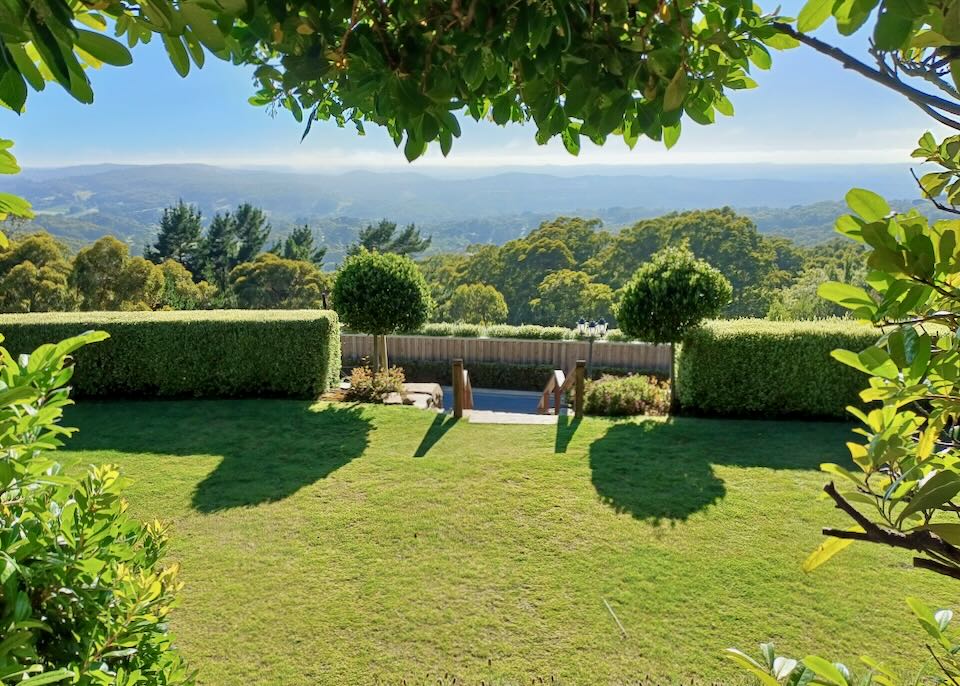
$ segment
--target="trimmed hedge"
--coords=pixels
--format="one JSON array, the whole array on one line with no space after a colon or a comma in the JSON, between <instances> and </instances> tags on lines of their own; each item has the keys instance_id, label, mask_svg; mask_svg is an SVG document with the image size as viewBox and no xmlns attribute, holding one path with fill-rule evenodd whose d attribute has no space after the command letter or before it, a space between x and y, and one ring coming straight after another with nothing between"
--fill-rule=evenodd
<instances>
[{"instance_id":1,"label":"trimmed hedge","mask_svg":"<svg viewBox=\"0 0 960 686\"><path fill-rule=\"evenodd\" d=\"M472 387L512 390L542 391L554 369L553 365L538 365L508 364L485 362L465 362L465 367L469 373ZM434 382L443 385L452 385L452 366L450 362L438 361L420 361L400 360L391 358L391 364L403 369L406 381L417 383L425 383ZM592 378L598 378L602 376L625 376L630 374L628 370L596 367L592 371ZM365 362L361 360L347 360L345 366L361 366Z\"/></svg>"},{"instance_id":2,"label":"trimmed hedge","mask_svg":"<svg viewBox=\"0 0 960 686\"><path fill-rule=\"evenodd\" d=\"M251 397L260 396L317 397L339 380L340 362L339 326L336 314L329 311L223 310L213 311L110 312L47 313L0 315L0 331L6 339L2 344L13 354L29 352L42 344L54 342L93 328L109 332L110 339L83 348L76 353L77 368L72 383L77 396Z\"/></svg>"},{"instance_id":3,"label":"trimmed hedge","mask_svg":"<svg viewBox=\"0 0 960 686\"><path fill-rule=\"evenodd\" d=\"M778 322L744 319L709 322L689 335L679 349L677 363L677 397L684 412L742 416L848 417L845 406L861 404L857 393L868 386L867 376L834 360L830 355L831 350L842 348L859 351L873 344L880 333L871 327L839 319L814 322Z\"/></svg>"}]
</instances>

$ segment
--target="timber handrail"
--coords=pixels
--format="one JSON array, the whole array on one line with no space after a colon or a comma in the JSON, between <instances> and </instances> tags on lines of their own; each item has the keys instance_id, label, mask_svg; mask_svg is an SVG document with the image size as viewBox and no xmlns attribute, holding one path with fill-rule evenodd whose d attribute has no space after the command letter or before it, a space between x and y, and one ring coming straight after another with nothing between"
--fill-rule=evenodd
<instances>
[{"instance_id":1,"label":"timber handrail","mask_svg":"<svg viewBox=\"0 0 960 686\"><path fill-rule=\"evenodd\" d=\"M574 407L576 416L583 416L583 398L585 383L585 361L579 359L572 373L566 376L562 370L554 370L551 375L543 391L537 407L537 413L542 414L559 414L561 409L563 394L573 386L575 391L575 402ZM552 396L554 403L554 407L550 408Z\"/></svg>"},{"instance_id":2,"label":"timber handrail","mask_svg":"<svg viewBox=\"0 0 960 686\"><path fill-rule=\"evenodd\" d=\"M472 387L468 371L464 367L462 358L455 358L452 363L453 409L453 416L456 418L462 418L464 410L473 410L473 398Z\"/></svg>"}]
</instances>

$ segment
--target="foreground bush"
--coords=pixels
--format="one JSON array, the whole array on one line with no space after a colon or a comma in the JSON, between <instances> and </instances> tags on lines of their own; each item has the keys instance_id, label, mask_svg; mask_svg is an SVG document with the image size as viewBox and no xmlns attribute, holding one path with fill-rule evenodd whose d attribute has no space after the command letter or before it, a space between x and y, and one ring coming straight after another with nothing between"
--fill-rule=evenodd
<instances>
[{"instance_id":1,"label":"foreground bush","mask_svg":"<svg viewBox=\"0 0 960 686\"><path fill-rule=\"evenodd\" d=\"M595 381L588 381L584 395L584 409L586 414L610 416L653 415L665 415L669 413L670 405L670 393L669 384L654 377L635 375L624 377L615 377L606 375Z\"/></svg>"},{"instance_id":2,"label":"foreground bush","mask_svg":"<svg viewBox=\"0 0 960 686\"><path fill-rule=\"evenodd\" d=\"M346 399L361 402L382 402L385 396L391 393L402 393L405 379L403 368L391 367L376 373L368 366L359 366L352 370L350 380L350 387L346 393Z\"/></svg>"},{"instance_id":3,"label":"foreground bush","mask_svg":"<svg viewBox=\"0 0 960 686\"><path fill-rule=\"evenodd\" d=\"M830 356L835 348L862 350L876 341L877 331L871 327L842 320L811 322L778 322L745 319L710 322L688 334L679 352L676 391L680 406L686 412L743 416L778 416L845 417L847 405L858 405L863 376L856 371L841 364Z\"/></svg>"},{"instance_id":4,"label":"foreground bush","mask_svg":"<svg viewBox=\"0 0 960 686\"><path fill-rule=\"evenodd\" d=\"M316 397L339 380L340 358L339 329L335 313L322 311L234 311L70 313L14 315L0 315L0 330L6 335L9 349L15 354L95 328L107 331L111 337L103 343L77 352L78 369L73 383L78 395L99 396L176 396L223 397L270 396Z\"/></svg>"},{"instance_id":5,"label":"foreground bush","mask_svg":"<svg viewBox=\"0 0 960 686\"><path fill-rule=\"evenodd\" d=\"M90 332L55 344L42 346L17 361L0 347L0 583L0 679L1 683L170 686L192 684L193 677L174 648L166 624L179 585L176 565L161 565L167 544L164 526L158 523L144 525L128 516L122 494L123 480L114 466L93 467L79 480L64 475L53 453L74 430L59 426L63 408L70 403L66 386L74 372L68 356L86 344L105 339L105 334Z\"/></svg>"}]
</instances>

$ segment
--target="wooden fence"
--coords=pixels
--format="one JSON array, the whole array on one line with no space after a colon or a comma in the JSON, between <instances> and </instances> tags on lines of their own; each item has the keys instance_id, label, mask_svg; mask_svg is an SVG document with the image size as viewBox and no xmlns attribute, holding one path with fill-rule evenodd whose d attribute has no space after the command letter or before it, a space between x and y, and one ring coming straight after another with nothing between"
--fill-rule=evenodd
<instances>
[{"instance_id":1,"label":"wooden fence","mask_svg":"<svg viewBox=\"0 0 960 686\"><path fill-rule=\"evenodd\" d=\"M497 362L505 364L552 365L555 369L572 370L578 359L587 359L589 343L585 341L439 337L405 335L388 337L387 349L391 360L430 361L449 361L460 357L466 362ZM644 372L669 374L670 356L669 346L644 343L629 343L598 341L593 346L593 367L605 367ZM356 334L341 334L342 358L345 365L354 360L373 355L372 336Z\"/></svg>"}]
</instances>

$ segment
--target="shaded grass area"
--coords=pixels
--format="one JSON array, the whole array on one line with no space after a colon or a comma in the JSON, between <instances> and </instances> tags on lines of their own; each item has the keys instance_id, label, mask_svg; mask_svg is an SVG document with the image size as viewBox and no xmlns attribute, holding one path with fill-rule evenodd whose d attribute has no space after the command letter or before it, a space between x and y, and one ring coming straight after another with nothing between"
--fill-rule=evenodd
<instances>
[{"instance_id":1,"label":"shaded grass area","mask_svg":"<svg viewBox=\"0 0 960 686\"><path fill-rule=\"evenodd\" d=\"M815 651L849 661L866 652L906 670L923 660L924 637L902 600L908 593L941 605L952 599L950 582L910 569L907 555L856 545L818 573L803 575L799 563L819 542L821 525L846 523L817 494L825 478L815 470L821 461L844 461L849 428L836 423L770 422L679 418L667 421L563 420L557 427L475 425L405 408L359 407L273 400L83 403L70 411L68 421L82 430L68 445L70 460L119 463L134 482L128 494L135 514L172 521L173 554L183 565L184 592L173 622L184 654L201 670L201 683L216 686L399 683L436 683L437 675L457 675L458 683L517 684L551 676L566 684L620 684L651 677L664 681L742 680L720 654L727 645L752 650L758 642L773 639L781 651L801 656ZM624 639L603 603L607 600L628 632ZM912 640L896 640L901 625Z\"/></svg>"}]
</instances>

